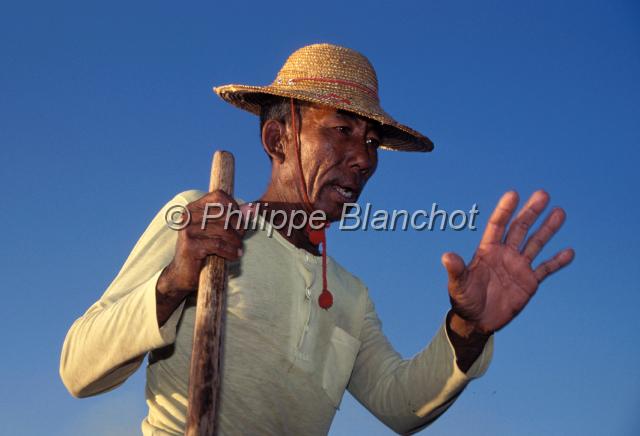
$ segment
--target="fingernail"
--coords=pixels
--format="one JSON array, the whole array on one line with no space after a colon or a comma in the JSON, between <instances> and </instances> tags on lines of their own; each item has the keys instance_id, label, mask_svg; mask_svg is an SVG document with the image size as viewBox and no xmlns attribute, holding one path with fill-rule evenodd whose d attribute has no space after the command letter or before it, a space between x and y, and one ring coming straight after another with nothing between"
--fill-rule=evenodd
<instances>
[{"instance_id":1,"label":"fingernail","mask_svg":"<svg viewBox=\"0 0 640 436\"><path fill-rule=\"evenodd\" d=\"M238 250L237 252L239 257L243 255L243 251L242 249L238 249Z\"/></svg>"}]
</instances>

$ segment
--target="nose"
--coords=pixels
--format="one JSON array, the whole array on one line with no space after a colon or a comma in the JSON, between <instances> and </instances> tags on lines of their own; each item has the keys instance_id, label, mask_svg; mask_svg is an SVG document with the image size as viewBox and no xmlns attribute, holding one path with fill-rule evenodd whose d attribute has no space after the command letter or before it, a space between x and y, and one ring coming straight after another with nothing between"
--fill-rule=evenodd
<instances>
[{"instance_id":1,"label":"nose","mask_svg":"<svg viewBox=\"0 0 640 436\"><path fill-rule=\"evenodd\" d=\"M377 163L377 152L376 148L366 144L364 140L355 140L349 148L348 161L349 166L361 179L366 180L372 175L375 170Z\"/></svg>"}]
</instances>

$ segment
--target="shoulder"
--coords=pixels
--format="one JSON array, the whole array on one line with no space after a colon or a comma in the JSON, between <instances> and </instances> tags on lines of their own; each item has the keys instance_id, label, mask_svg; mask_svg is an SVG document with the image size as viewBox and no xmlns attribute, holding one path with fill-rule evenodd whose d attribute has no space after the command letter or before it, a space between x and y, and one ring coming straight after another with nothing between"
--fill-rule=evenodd
<instances>
[{"instance_id":1,"label":"shoulder","mask_svg":"<svg viewBox=\"0 0 640 436\"><path fill-rule=\"evenodd\" d=\"M167 204L187 204L192 202L202 197L207 194L207 192L193 189L194 190L188 190L181 192L174 196L172 200Z\"/></svg>"},{"instance_id":2,"label":"shoulder","mask_svg":"<svg viewBox=\"0 0 640 436\"><path fill-rule=\"evenodd\" d=\"M330 267L332 267L335 278L348 289L352 289L361 292L367 293L368 289L366 285L359 277L352 273L348 270L332 257L329 256L330 262Z\"/></svg>"}]
</instances>

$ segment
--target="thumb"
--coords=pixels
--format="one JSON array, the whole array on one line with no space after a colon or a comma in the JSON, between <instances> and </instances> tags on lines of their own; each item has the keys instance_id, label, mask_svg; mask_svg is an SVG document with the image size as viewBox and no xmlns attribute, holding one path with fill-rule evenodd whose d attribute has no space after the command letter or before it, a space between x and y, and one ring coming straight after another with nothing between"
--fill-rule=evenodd
<instances>
[{"instance_id":1,"label":"thumb","mask_svg":"<svg viewBox=\"0 0 640 436\"><path fill-rule=\"evenodd\" d=\"M464 261L460 256L455 253L451 252L447 252L442 255L441 261L443 265L447 271L450 284L458 282L461 280L466 269Z\"/></svg>"},{"instance_id":2,"label":"thumb","mask_svg":"<svg viewBox=\"0 0 640 436\"><path fill-rule=\"evenodd\" d=\"M243 204L239 206L239 208L241 212L244 219L248 218L247 217L250 213L253 208L253 205L250 203L243 203Z\"/></svg>"}]
</instances>

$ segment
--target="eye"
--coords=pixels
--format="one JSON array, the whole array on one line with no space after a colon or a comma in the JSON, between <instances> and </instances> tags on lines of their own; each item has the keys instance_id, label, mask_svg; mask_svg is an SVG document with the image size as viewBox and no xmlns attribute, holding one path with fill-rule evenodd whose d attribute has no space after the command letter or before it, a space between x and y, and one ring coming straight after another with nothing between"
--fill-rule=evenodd
<instances>
[{"instance_id":1,"label":"eye","mask_svg":"<svg viewBox=\"0 0 640 436\"><path fill-rule=\"evenodd\" d=\"M366 145L371 146L375 148L378 148L380 145L380 141L376 138L371 138L373 137L365 139L365 143Z\"/></svg>"},{"instance_id":2,"label":"eye","mask_svg":"<svg viewBox=\"0 0 640 436\"><path fill-rule=\"evenodd\" d=\"M351 134L351 128L347 126L336 126L335 129L341 133L348 136L349 135Z\"/></svg>"}]
</instances>

